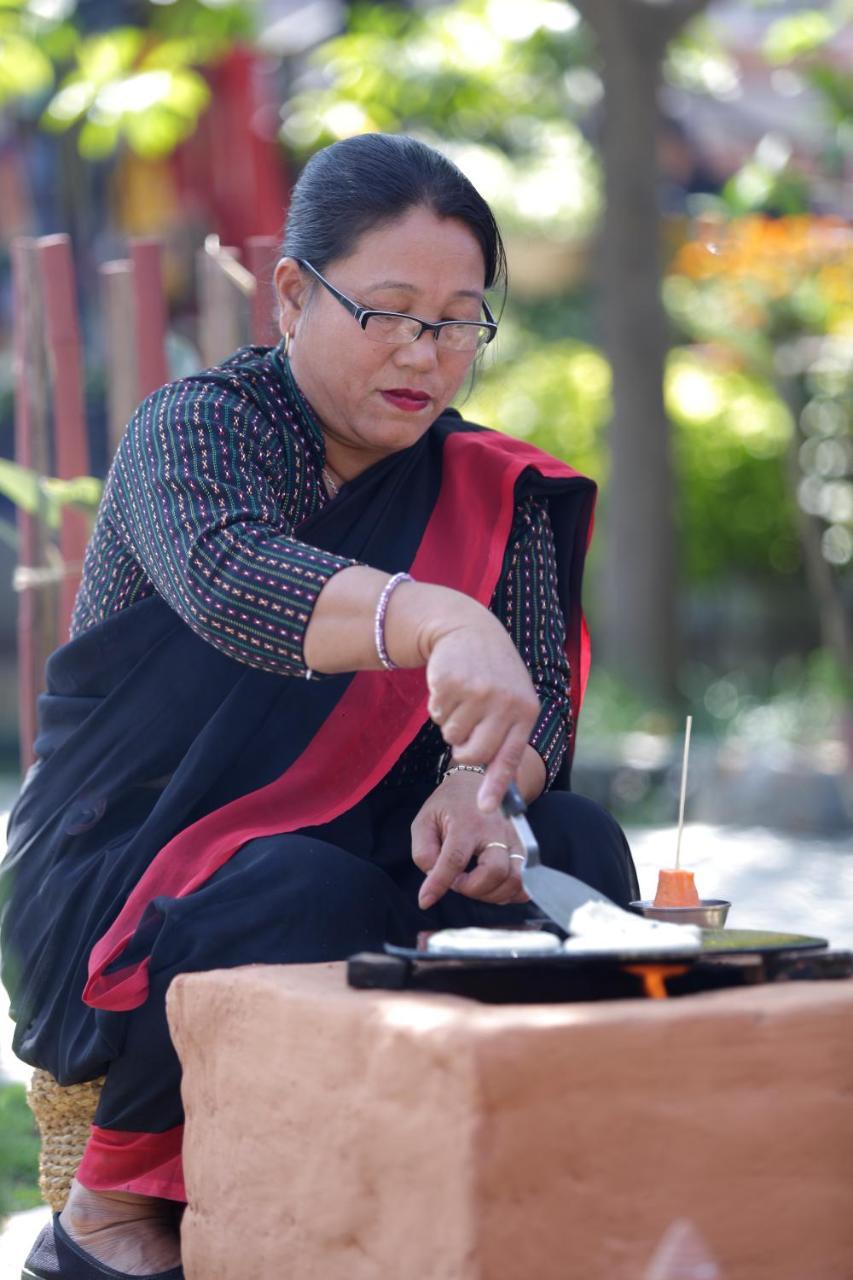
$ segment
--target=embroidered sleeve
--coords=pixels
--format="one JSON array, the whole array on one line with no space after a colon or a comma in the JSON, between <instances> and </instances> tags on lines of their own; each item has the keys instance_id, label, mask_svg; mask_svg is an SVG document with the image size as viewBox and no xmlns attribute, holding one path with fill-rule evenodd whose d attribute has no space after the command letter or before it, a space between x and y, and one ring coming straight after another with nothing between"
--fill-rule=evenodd
<instances>
[{"instance_id":1,"label":"embroidered sleeve","mask_svg":"<svg viewBox=\"0 0 853 1280\"><path fill-rule=\"evenodd\" d=\"M207 383L191 379L166 386L146 399L136 412L111 470L100 518L111 521L123 545L141 567L155 590L198 635L241 663L277 674L307 675L303 652L305 632L318 594L334 574L355 562L308 545L295 538L286 513L293 508L287 488L306 484L304 455L288 452L287 442L254 402L224 381Z\"/></svg>"},{"instance_id":2,"label":"embroidered sleeve","mask_svg":"<svg viewBox=\"0 0 853 1280\"><path fill-rule=\"evenodd\" d=\"M529 497L521 504L516 513L499 583L489 607L501 618L526 664L540 698L541 712L529 742L545 762L548 788L552 785L564 758L572 722L571 704L569 695L571 675L565 649L565 621L558 597L554 539L546 504L541 500Z\"/></svg>"}]
</instances>

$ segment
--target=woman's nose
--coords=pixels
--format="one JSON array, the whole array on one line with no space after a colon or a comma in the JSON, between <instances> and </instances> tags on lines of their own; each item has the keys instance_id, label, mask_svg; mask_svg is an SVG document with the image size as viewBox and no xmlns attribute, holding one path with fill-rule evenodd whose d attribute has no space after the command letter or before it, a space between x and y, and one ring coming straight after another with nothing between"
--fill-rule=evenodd
<instances>
[{"instance_id":1,"label":"woman's nose","mask_svg":"<svg viewBox=\"0 0 853 1280\"><path fill-rule=\"evenodd\" d=\"M439 359L439 348L433 331L424 330L418 339L413 342L404 344L397 348L395 355L395 362L401 367L415 368L423 370L433 368Z\"/></svg>"}]
</instances>

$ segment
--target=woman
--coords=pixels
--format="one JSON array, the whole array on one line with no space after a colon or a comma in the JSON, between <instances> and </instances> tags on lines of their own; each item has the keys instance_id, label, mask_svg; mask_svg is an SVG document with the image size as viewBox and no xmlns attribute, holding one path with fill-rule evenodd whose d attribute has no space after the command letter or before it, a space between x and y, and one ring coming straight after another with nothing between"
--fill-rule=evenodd
<instances>
[{"instance_id":1,"label":"woman","mask_svg":"<svg viewBox=\"0 0 853 1280\"><path fill-rule=\"evenodd\" d=\"M372 135L336 144L311 159L294 191L276 283L283 343L278 349L244 349L220 367L162 388L139 408L116 455L88 552L69 643L51 657L33 768L11 819L2 946L22 1057L68 1083L107 1074L95 1125L67 1206L34 1248L25 1276L180 1276L174 1206L182 1204L180 1073L165 1021L164 992L177 972L251 963L330 960L445 925L509 923L531 915L519 875L523 856L498 804L510 780L518 780L545 857L623 902L637 891L630 853L614 820L587 800L550 787L566 782L583 675L580 582L595 493L590 481L529 446L464 422L448 406L497 327L484 294L504 277L503 249L491 212L469 182L440 155L409 138Z\"/></svg>"}]
</instances>

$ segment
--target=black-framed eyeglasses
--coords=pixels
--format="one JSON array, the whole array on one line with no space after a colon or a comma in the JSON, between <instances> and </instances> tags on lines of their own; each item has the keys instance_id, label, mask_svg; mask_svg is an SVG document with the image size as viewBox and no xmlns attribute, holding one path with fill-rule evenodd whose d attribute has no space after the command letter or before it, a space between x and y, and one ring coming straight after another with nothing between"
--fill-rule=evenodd
<instances>
[{"instance_id":1,"label":"black-framed eyeglasses","mask_svg":"<svg viewBox=\"0 0 853 1280\"><path fill-rule=\"evenodd\" d=\"M404 313L367 309L353 301L334 286L305 259L295 259L300 265L310 272L357 321L368 338L375 342L387 344L407 344L416 342L426 330L432 333L435 341L442 347L460 352L471 352L481 349L495 338L498 325L485 299L481 302L486 319L482 321L461 321L449 320L432 323Z\"/></svg>"}]
</instances>

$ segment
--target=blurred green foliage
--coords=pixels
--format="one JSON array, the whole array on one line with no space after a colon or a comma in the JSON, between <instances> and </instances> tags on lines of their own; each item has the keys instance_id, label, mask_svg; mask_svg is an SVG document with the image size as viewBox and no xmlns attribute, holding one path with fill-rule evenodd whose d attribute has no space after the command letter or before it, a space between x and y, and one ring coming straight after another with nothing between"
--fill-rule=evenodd
<instances>
[{"instance_id":1,"label":"blurred green foliage","mask_svg":"<svg viewBox=\"0 0 853 1280\"><path fill-rule=\"evenodd\" d=\"M9 1213L34 1208L42 1202L38 1187L38 1163L39 1139L33 1116L26 1101L24 1084L0 1082L0 1224Z\"/></svg>"},{"instance_id":2,"label":"blurred green foliage","mask_svg":"<svg viewBox=\"0 0 853 1280\"><path fill-rule=\"evenodd\" d=\"M61 509L65 506L73 506L94 514L100 499L102 482L93 476L83 476L68 480L41 476L9 460L0 458L0 494L8 498L18 507L31 515L39 515L52 530L59 527Z\"/></svg>"},{"instance_id":3,"label":"blurred green foliage","mask_svg":"<svg viewBox=\"0 0 853 1280\"><path fill-rule=\"evenodd\" d=\"M791 575L801 567L795 500L827 520L834 563L847 563L852 489L840 459L851 429L850 369L841 369L850 338L837 334L815 354L793 346L804 338L834 333L845 263L835 273L808 269L796 244L781 244L767 221L759 228L770 252L746 245L751 269L729 269L704 228L691 248L711 264L703 274L679 260L665 281L665 300L678 337L694 344L671 351L666 372L666 405L673 424L682 571L690 583L720 583L728 574ZM406 130L437 144L467 172L495 209L512 253L539 243L569 247L588 259L601 200L598 158L578 125L602 99L599 55L587 26L563 0L455 0L416 8L366 2L351 6L345 33L318 48L287 103L282 139L299 158L340 137L371 129ZM193 129L207 101L208 87L198 70L255 29L257 5L205 0L147 4L145 24L87 36L74 0L0 0L0 102L25 92L50 97L42 118L48 128L76 130L81 149L94 159L124 143L147 155L164 154ZM607 361L590 342L591 308L584 270L535 302L513 260L514 293L501 322L499 366L492 367L493 349L463 410L468 416L524 437L606 483L610 377ZM850 12L850 0L836 0L777 17L769 26L763 53L775 67L785 67L816 88L839 140L853 118L853 81L848 70L826 57L826 46ZM808 207L808 181L791 162L790 147L775 134L763 140L716 206L725 222L733 212L767 208L782 214ZM668 50L664 71L669 83L726 100L739 93L739 65L706 18L686 26ZM792 486L786 460L797 430L809 436L799 454L806 488ZM788 261L797 267L796 279L781 270ZM786 393L796 380L798 403Z\"/></svg>"},{"instance_id":4,"label":"blurred green foliage","mask_svg":"<svg viewBox=\"0 0 853 1280\"><path fill-rule=\"evenodd\" d=\"M0 0L0 104L16 101L40 111L42 127L56 133L75 128L80 154L93 161L111 155L122 142L141 156L154 157L167 154L194 131L211 93L198 68L218 60L235 42L253 35L255 3L223 3L219 0L176 0L168 5L151 3L144 7L148 22L140 26L119 25L107 31L86 33L84 7L70 0L47 4L34 0Z\"/></svg>"},{"instance_id":5,"label":"blurred green foliage","mask_svg":"<svg viewBox=\"0 0 853 1280\"><path fill-rule=\"evenodd\" d=\"M716 670L701 661L685 665L678 680L684 703L676 711L644 698L609 671L594 663L581 715L582 739L587 744L634 732L663 736L682 734L685 712L692 714L696 735L755 745L771 742L813 747L823 743L843 741L845 716L853 693L850 674L842 670L826 650L817 650L804 656L791 655L758 670Z\"/></svg>"},{"instance_id":6,"label":"blurred green foliage","mask_svg":"<svg viewBox=\"0 0 853 1280\"><path fill-rule=\"evenodd\" d=\"M800 214L808 209L810 202L810 187L805 175L792 163L790 147L780 138L772 136L761 140L750 158L723 185L722 200L727 209L735 216L759 210L785 216Z\"/></svg>"},{"instance_id":7,"label":"blurred green foliage","mask_svg":"<svg viewBox=\"0 0 853 1280\"><path fill-rule=\"evenodd\" d=\"M674 426L674 455L679 480L677 496L681 569L689 582L717 582L732 572L789 573L799 568L800 558L784 461L791 434L790 416L771 387L759 377L724 361L715 363L702 349L676 348L669 354L665 387L667 408ZM596 479L606 492L608 454L606 428L610 413L610 369L601 352L577 339L538 343L530 332L517 336L515 352L499 351L500 364L483 367L471 395L459 405L465 416L528 440Z\"/></svg>"},{"instance_id":8,"label":"blurred green foliage","mask_svg":"<svg viewBox=\"0 0 853 1280\"><path fill-rule=\"evenodd\" d=\"M829 0L825 5L811 5L772 20L764 36L762 54L769 65L786 73L793 88L811 88L825 119L825 130L813 161L829 176L840 178L844 170L844 157L853 146L853 72L849 65L829 54L830 42L848 27L853 16L852 0ZM723 187L723 204L736 215L759 211L790 216L808 211L811 206L811 189L815 174L807 173L794 155L783 126L760 138L753 155Z\"/></svg>"},{"instance_id":9,"label":"blurred green foliage","mask_svg":"<svg viewBox=\"0 0 853 1280\"><path fill-rule=\"evenodd\" d=\"M291 101L284 134L294 145L312 149L362 128L396 130L426 125L442 136L492 144L509 153L524 149L532 122L576 117L580 105L570 72L588 68L593 58L590 40L574 9L558 0L530 0L522 6L511 0L461 0L418 10L358 3L350 12L346 33L322 46L311 60L320 82L308 86Z\"/></svg>"},{"instance_id":10,"label":"blurred green foliage","mask_svg":"<svg viewBox=\"0 0 853 1280\"><path fill-rule=\"evenodd\" d=\"M290 100L282 129L286 143L300 156L351 134L369 131L404 131L420 135L450 155L477 185L506 229L536 227L539 234L584 235L594 223L600 204L598 167L592 150L574 120L600 98L602 90L590 37L573 7L558 0L458 0L452 4L409 10L371 4L355 5L345 34L323 45L312 58L312 70Z\"/></svg>"},{"instance_id":11,"label":"blurred green foliage","mask_svg":"<svg viewBox=\"0 0 853 1280\"><path fill-rule=\"evenodd\" d=\"M674 426L673 447L678 480L677 499L681 568L689 582L718 582L731 573L788 574L799 569L801 558L795 523L795 506L786 471L786 456L791 435L791 418L768 383L746 371L713 361L702 349L676 348L669 355L665 388L666 405Z\"/></svg>"},{"instance_id":12,"label":"blurred green foliage","mask_svg":"<svg viewBox=\"0 0 853 1280\"><path fill-rule=\"evenodd\" d=\"M754 407L743 403L737 408L742 433L767 447L766 456L782 458L791 440L795 447L789 474L795 477L792 496L784 504L786 518L792 521L797 500L805 513L821 521L823 558L840 570L853 563L853 231L840 219L812 216L770 219L753 216L719 223L708 222L699 238L685 244L675 258L664 291L670 313L683 332L698 341L707 368L730 366L737 377L759 380L782 396L773 413L762 422ZM782 569L797 562L779 527L771 543L773 568ZM745 469L743 478L753 487L757 506L770 498L767 473ZM702 393L693 400L702 405Z\"/></svg>"},{"instance_id":13,"label":"blurred green foliage","mask_svg":"<svg viewBox=\"0 0 853 1280\"><path fill-rule=\"evenodd\" d=\"M610 413L610 369L602 354L591 346L571 339L534 344L511 355L499 351L499 364L484 367L471 395L461 407L467 417L526 440L557 456L600 481L606 466L603 432Z\"/></svg>"},{"instance_id":14,"label":"blurred green foliage","mask_svg":"<svg viewBox=\"0 0 853 1280\"><path fill-rule=\"evenodd\" d=\"M52 532L59 528L62 508L68 506L85 511L94 520L103 487L102 481L92 476L82 476L67 480L42 476L11 461L0 457L0 494L29 515L39 517ZM18 544L17 527L12 521L0 516L0 539L15 550Z\"/></svg>"},{"instance_id":15,"label":"blurred green foliage","mask_svg":"<svg viewBox=\"0 0 853 1280\"><path fill-rule=\"evenodd\" d=\"M850 672L843 671L828 651L818 650L804 657L792 656L782 660L758 681L741 670L715 675L706 669L694 668L685 684L694 691L700 720L719 735L757 745L769 741L782 741L808 746L843 737L842 719L853 695L853 679Z\"/></svg>"},{"instance_id":16,"label":"blurred green foliage","mask_svg":"<svg viewBox=\"0 0 853 1280\"><path fill-rule=\"evenodd\" d=\"M490 351L473 392L462 406L466 415L525 438L606 482L610 372L578 315L590 303L576 280L532 308L515 257L533 242L587 240L600 205L598 161L573 122L599 100L603 88L590 32L569 7L549 0L458 0L417 10L371 5L355 6L345 34L319 48L285 118L284 138L300 155L347 135L371 129L408 130L435 142L463 168L494 207L508 238L513 293L502 322L496 367ZM798 333L821 302L805 272L772 302L777 314L770 322L768 290L741 279L745 314L733 321L729 297L703 284L701 298L689 273L676 270L666 282L666 303L679 330L697 345L672 351L666 371L666 406L673 423L682 570L690 582L714 582L729 573L792 574L801 567L795 502L786 465L794 424L777 384L776 347L784 339L783 310L789 333ZM671 83L726 99L739 91L739 67L710 23L702 17L684 29L668 50L665 72ZM769 139L726 188L729 210L769 206L798 211L808 203L808 189L783 143ZM807 59L809 72L830 74L822 55L846 0L821 12L811 8L776 19L768 28L767 49L778 64ZM713 342L725 332L730 337L726 354Z\"/></svg>"},{"instance_id":17,"label":"blurred green foliage","mask_svg":"<svg viewBox=\"0 0 853 1280\"><path fill-rule=\"evenodd\" d=\"M663 69L664 77L667 82L687 92L708 95L724 100L737 96L740 86L740 75L737 61L727 49L720 34L706 16L700 15L679 31L667 48Z\"/></svg>"},{"instance_id":18,"label":"blurred green foliage","mask_svg":"<svg viewBox=\"0 0 853 1280\"><path fill-rule=\"evenodd\" d=\"M813 53L822 49L830 38L840 29L845 20L843 10L846 6L835 4L823 9L810 7L777 19L771 25L764 39L764 54L769 62L780 65Z\"/></svg>"}]
</instances>

